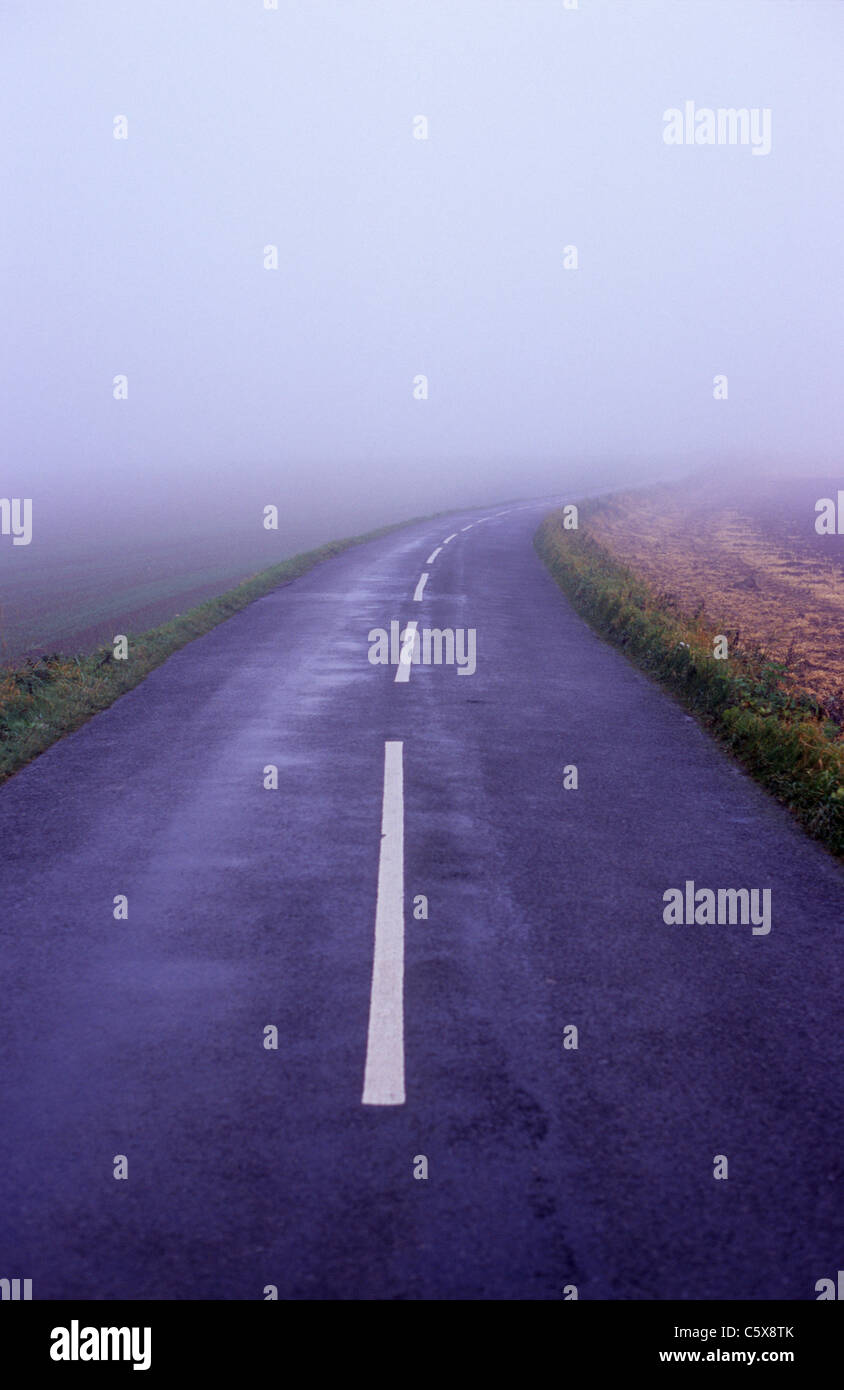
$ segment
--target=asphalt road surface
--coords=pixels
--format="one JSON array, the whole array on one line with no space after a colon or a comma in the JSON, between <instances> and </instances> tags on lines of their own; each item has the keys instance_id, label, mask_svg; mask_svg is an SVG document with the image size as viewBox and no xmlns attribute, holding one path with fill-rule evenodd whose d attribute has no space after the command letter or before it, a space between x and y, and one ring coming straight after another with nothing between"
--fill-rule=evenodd
<instances>
[{"instance_id":1,"label":"asphalt road surface","mask_svg":"<svg viewBox=\"0 0 844 1390\"><path fill-rule=\"evenodd\" d=\"M134 690L1 787L0 1277L32 1278L34 1299L262 1299L270 1285L285 1299L561 1299L576 1286L580 1299L813 1299L816 1280L835 1276L844 1255L842 1200L841 869L720 751L674 701L586 628L541 566L531 541L546 504L416 524L343 554L275 592L176 654ZM772 925L666 925L662 894L689 881L699 888L771 888ZM477 667L370 661L370 631L399 623L405 657L422 656L424 629L475 630ZM126 1156L129 1178L115 1179L115 1156Z\"/></svg>"}]
</instances>

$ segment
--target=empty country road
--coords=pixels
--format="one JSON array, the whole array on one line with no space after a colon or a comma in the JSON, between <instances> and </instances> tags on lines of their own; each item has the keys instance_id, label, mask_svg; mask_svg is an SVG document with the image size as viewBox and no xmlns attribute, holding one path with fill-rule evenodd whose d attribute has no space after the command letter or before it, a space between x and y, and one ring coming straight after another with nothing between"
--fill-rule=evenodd
<instances>
[{"instance_id":1,"label":"empty country road","mask_svg":"<svg viewBox=\"0 0 844 1390\"><path fill-rule=\"evenodd\" d=\"M140 685L0 787L2 1277L32 1278L34 1299L263 1299L271 1285L282 1299L530 1299L703 1299L813 1299L816 1280L836 1273L843 1255L840 949L844 871L730 761L674 701L589 630L542 567L531 542L548 502L423 521L348 551L277 590L174 655ZM662 894L689 881L698 887L771 889L771 932L761 936L748 925L666 925ZM432 629L476 633L476 667L416 662ZM372 664L373 632L396 622L401 659ZM125 1156L129 1177L115 1180L115 1156ZM713 1177L718 1155L728 1159L728 1179Z\"/></svg>"}]
</instances>

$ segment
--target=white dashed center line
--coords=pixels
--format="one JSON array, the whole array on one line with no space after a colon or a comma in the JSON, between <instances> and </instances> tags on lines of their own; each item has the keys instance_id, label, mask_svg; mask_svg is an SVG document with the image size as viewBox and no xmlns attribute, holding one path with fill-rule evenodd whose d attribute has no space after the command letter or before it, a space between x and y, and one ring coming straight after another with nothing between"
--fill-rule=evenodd
<instances>
[{"instance_id":1,"label":"white dashed center line","mask_svg":"<svg viewBox=\"0 0 844 1390\"><path fill-rule=\"evenodd\" d=\"M424 589L429 576L429 572L423 572L417 584L413 597L413 601L418 602L422 600Z\"/></svg>"},{"instance_id":2,"label":"white dashed center line","mask_svg":"<svg viewBox=\"0 0 844 1390\"><path fill-rule=\"evenodd\" d=\"M431 554L426 561L427 564L432 564L437 556L441 551L443 547L439 546Z\"/></svg>"},{"instance_id":3,"label":"white dashed center line","mask_svg":"<svg viewBox=\"0 0 844 1390\"><path fill-rule=\"evenodd\" d=\"M395 682L406 683L410 679L412 657L418 640L417 631L417 621L413 620L408 622L402 634L402 645L399 655L399 659L395 678Z\"/></svg>"},{"instance_id":4,"label":"white dashed center line","mask_svg":"<svg viewBox=\"0 0 844 1390\"><path fill-rule=\"evenodd\" d=\"M456 538L458 533L453 533L445 538L442 545L448 544L452 539Z\"/></svg>"},{"instance_id":5,"label":"white dashed center line","mask_svg":"<svg viewBox=\"0 0 844 1390\"><path fill-rule=\"evenodd\" d=\"M461 528L461 531L464 532L473 527L474 523L470 523L470 524Z\"/></svg>"},{"instance_id":6,"label":"white dashed center line","mask_svg":"<svg viewBox=\"0 0 844 1390\"><path fill-rule=\"evenodd\" d=\"M362 1103L366 1105L400 1105L405 1103L403 1015L404 953L403 748L402 741L387 741L385 745L384 778L373 963L366 1059Z\"/></svg>"}]
</instances>

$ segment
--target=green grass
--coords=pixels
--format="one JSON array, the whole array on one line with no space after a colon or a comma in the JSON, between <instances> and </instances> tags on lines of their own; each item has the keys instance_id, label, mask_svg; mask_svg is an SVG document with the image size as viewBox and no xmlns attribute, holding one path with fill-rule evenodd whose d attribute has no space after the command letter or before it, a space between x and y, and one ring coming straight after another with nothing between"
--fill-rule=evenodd
<instances>
[{"instance_id":1,"label":"green grass","mask_svg":"<svg viewBox=\"0 0 844 1390\"><path fill-rule=\"evenodd\" d=\"M26 661L22 666L0 668L0 783L9 777L59 739L74 730L141 681L174 652L217 626L257 599L355 545L371 540L412 523L401 522L355 537L332 541L319 548L294 556L264 570L217 597L207 601L161 625L129 638L129 659L115 660L112 645L100 647L90 654L74 656L56 654Z\"/></svg>"},{"instance_id":2,"label":"green grass","mask_svg":"<svg viewBox=\"0 0 844 1390\"><path fill-rule=\"evenodd\" d=\"M688 617L617 560L588 533L589 506L580 507L580 530L564 532L558 512L544 519L535 537L536 550L559 585L591 625L625 652L631 660L667 686L726 745L750 773L793 813L804 828L836 855L844 857L844 744L841 729L811 695L800 689L785 664L769 659L760 647L739 642L738 635ZM717 632L729 637L729 658L715 659L712 641Z\"/></svg>"}]
</instances>

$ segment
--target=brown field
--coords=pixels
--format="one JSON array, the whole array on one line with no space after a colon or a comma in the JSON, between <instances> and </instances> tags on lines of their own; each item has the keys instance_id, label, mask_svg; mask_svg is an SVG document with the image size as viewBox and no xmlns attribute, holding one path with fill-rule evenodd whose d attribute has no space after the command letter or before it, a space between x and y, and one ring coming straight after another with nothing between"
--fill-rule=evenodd
<instances>
[{"instance_id":1,"label":"brown field","mask_svg":"<svg viewBox=\"0 0 844 1390\"><path fill-rule=\"evenodd\" d=\"M743 643L758 643L773 657L787 662L798 683L821 700L838 720L844 715L844 536L819 536L815 531L815 501L822 497L836 498L838 488L844 488L844 476L833 478L761 480L753 483L725 484L724 479L703 479L611 496L589 514L587 529L616 556L647 580L660 595L674 600L686 615L702 614L716 633L739 634Z\"/></svg>"}]
</instances>

